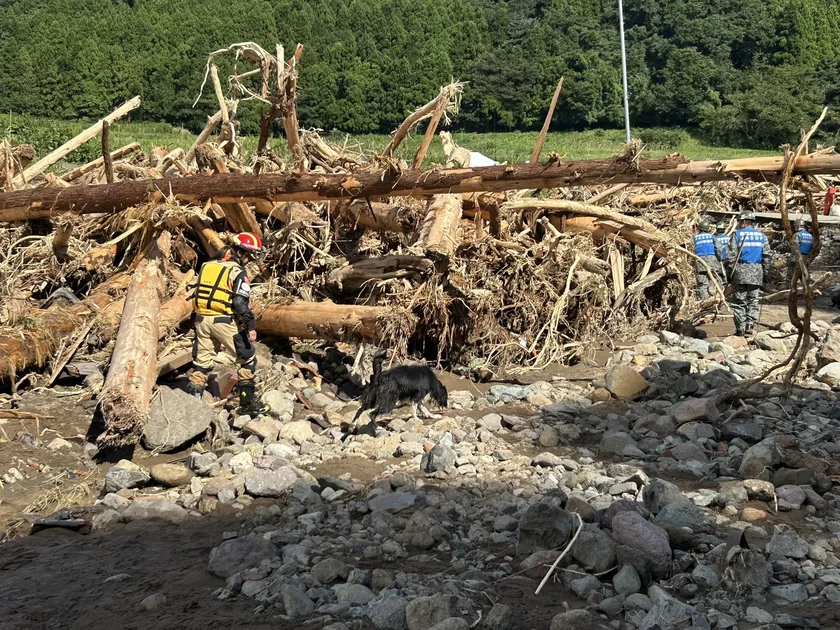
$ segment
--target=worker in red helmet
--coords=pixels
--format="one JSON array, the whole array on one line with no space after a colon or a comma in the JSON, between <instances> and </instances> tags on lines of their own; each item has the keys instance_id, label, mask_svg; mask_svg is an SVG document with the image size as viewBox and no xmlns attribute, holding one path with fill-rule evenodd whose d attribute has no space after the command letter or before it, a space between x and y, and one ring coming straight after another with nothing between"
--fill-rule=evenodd
<instances>
[{"instance_id":1,"label":"worker in red helmet","mask_svg":"<svg viewBox=\"0 0 840 630\"><path fill-rule=\"evenodd\" d=\"M265 413L269 410L258 401L255 394L256 354L254 343L256 339L256 319L249 305L251 287L245 269L247 263L258 258L263 250L261 239L253 233L247 232L235 236L231 245L224 247L217 255L216 259L203 264L199 272L193 298L195 314L195 335L193 351L193 372L190 377L189 392L199 398L202 396L217 353L222 350L235 357L240 367L238 373L239 413L255 416Z\"/></svg>"}]
</instances>

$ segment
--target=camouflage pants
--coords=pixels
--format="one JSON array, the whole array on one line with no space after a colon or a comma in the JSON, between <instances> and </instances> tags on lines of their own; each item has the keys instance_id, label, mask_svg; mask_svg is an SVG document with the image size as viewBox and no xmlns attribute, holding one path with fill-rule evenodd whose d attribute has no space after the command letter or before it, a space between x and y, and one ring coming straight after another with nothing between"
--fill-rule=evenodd
<instances>
[{"instance_id":1,"label":"camouflage pants","mask_svg":"<svg viewBox=\"0 0 840 630\"><path fill-rule=\"evenodd\" d=\"M710 297L716 293L716 290L710 276L705 271L696 273L696 296L698 301L702 301ZM721 276L715 271L715 279L723 289L723 282Z\"/></svg>"},{"instance_id":2,"label":"camouflage pants","mask_svg":"<svg viewBox=\"0 0 840 630\"><path fill-rule=\"evenodd\" d=\"M753 330L757 324L760 312L759 301L761 294L761 287L758 285L736 284L733 291L731 306L734 318L736 331L741 333Z\"/></svg>"},{"instance_id":3,"label":"camouflage pants","mask_svg":"<svg viewBox=\"0 0 840 630\"><path fill-rule=\"evenodd\" d=\"M792 283L794 270L797 265L796 258L793 254L788 257L787 276L787 283L789 287Z\"/></svg>"}]
</instances>

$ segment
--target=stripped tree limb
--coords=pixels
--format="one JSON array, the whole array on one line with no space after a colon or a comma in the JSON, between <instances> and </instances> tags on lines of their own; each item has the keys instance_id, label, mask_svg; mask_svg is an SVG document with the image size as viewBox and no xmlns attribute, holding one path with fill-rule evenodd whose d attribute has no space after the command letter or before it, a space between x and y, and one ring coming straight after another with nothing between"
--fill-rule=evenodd
<instances>
[{"instance_id":1,"label":"stripped tree limb","mask_svg":"<svg viewBox=\"0 0 840 630\"><path fill-rule=\"evenodd\" d=\"M561 77L554 92L543 126L539 134L531 155L530 163L537 163L539 159L546 136L549 129L563 84L564 77Z\"/></svg>"},{"instance_id":2,"label":"stripped tree limb","mask_svg":"<svg viewBox=\"0 0 840 630\"><path fill-rule=\"evenodd\" d=\"M400 144L408 135L413 127L418 123L434 114L443 99L446 103L443 111L444 121L449 122L448 115L457 113L460 102L460 96L463 89L463 84L459 82L454 82L441 88L438 96L409 115L396 130L382 154L386 157L392 157L395 151Z\"/></svg>"},{"instance_id":3,"label":"stripped tree limb","mask_svg":"<svg viewBox=\"0 0 840 630\"><path fill-rule=\"evenodd\" d=\"M70 182L87 173L104 165L104 156L100 157L66 173L59 178L65 182ZM133 142L109 153L112 161L126 156L141 149L141 145L137 142Z\"/></svg>"}]
</instances>

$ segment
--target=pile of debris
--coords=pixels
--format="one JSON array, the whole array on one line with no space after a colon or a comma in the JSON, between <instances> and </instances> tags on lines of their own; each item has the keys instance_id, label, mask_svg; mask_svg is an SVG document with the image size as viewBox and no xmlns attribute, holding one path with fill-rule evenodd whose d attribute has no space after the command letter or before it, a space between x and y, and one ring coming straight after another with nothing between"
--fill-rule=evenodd
<instances>
[{"instance_id":1,"label":"pile of debris","mask_svg":"<svg viewBox=\"0 0 840 630\"><path fill-rule=\"evenodd\" d=\"M840 157L826 150L788 160L776 157L718 162L689 162L679 156L644 160L636 143L615 159L567 163L554 154L541 164L538 148L529 164L470 167L471 153L441 131L447 167L421 168L439 123L456 114L461 86L454 82L401 123L385 150L372 156L330 145L315 131L298 129L295 100L301 45L288 60L280 46L276 56L249 42L212 53L207 68L220 107L189 150L141 152L136 143L110 151L108 126L140 105L137 97L34 164L31 147L2 147L3 191L0 195L0 267L0 376L17 391L22 373L50 364L47 385L63 374L107 373L100 397L107 427L102 444L134 443L139 438L157 378L189 363L189 342L182 337L192 311L185 287L199 264L216 254L234 232L251 231L265 239L267 258L251 268L259 334L284 338L367 341L392 347L400 357L410 352L484 378L584 358L595 341L616 340L645 329L675 326L700 310L693 297L694 256L685 249L698 208L690 203L673 210L666 192L617 197L627 184L778 180L786 166L802 177L840 173ZM235 114L239 100L226 97L213 59L232 52L250 68L228 78L234 96L260 100L266 107L257 150L248 163L242 161ZM102 132L103 157L62 174L46 172L66 155ZM398 147L418 122L429 120L423 143L410 165L396 158ZM272 122L282 117L290 163L268 147ZM544 198L539 191L561 187L553 199ZM729 187L719 189L732 200L741 194Z\"/></svg>"}]
</instances>

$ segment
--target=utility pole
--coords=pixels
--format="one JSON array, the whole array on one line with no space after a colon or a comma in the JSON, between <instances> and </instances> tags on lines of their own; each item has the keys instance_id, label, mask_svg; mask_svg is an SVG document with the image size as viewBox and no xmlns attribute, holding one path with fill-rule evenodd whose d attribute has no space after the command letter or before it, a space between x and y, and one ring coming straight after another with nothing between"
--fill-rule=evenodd
<instances>
[{"instance_id":1,"label":"utility pole","mask_svg":"<svg viewBox=\"0 0 840 630\"><path fill-rule=\"evenodd\" d=\"M622 0L618 0L620 29L621 49L622 71L623 89L624 111L625 120L626 142L629 143L631 139L630 121L629 114L628 84L624 27L623 8L623 4Z\"/></svg>"}]
</instances>

